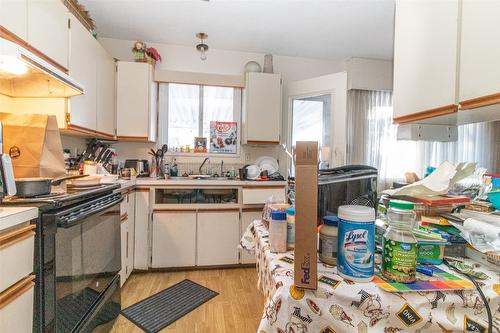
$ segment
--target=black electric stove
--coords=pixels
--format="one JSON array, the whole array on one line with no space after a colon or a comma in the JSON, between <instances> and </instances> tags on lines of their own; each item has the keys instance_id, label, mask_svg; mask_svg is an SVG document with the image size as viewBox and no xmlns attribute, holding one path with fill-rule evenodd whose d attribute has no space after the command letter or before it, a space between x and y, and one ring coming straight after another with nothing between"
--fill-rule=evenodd
<instances>
[{"instance_id":1,"label":"black electric stove","mask_svg":"<svg viewBox=\"0 0 500 333\"><path fill-rule=\"evenodd\" d=\"M34 332L109 332L121 309L119 282L119 272L121 268L120 223L120 204L122 200L118 184L104 184L93 187L81 188L69 188L64 192L55 192L48 195L31 198L6 198L2 204L11 205L34 206L39 208L39 217L36 223L35 252L34 270L36 277L34 312Z\"/></svg>"}]
</instances>

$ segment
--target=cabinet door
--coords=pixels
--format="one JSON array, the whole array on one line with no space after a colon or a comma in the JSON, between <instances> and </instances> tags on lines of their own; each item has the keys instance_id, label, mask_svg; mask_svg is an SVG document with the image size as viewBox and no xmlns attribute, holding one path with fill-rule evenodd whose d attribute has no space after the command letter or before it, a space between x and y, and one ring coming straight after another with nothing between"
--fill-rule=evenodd
<instances>
[{"instance_id":1,"label":"cabinet door","mask_svg":"<svg viewBox=\"0 0 500 333\"><path fill-rule=\"evenodd\" d=\"M84 94L82 95L71 97L70 102L70 124L82 127L89 130L95 130L96 126L97 88L96 89L97 79L97 65L96 56L98 43L90 33L74 16L70 14L71 26L70 32L71 40L69 70L70 75L84 86Z\"/></svg>"},{"instance_id":2,"label":"cabinet door","mask_svg":"<svg viewBox=\"0 0 500 333\"><path fill-rule=\"evenodd\" d=\"M134 217L135 215L134 242L134 268L144 270L148 269L149 265L149 232L150 216L149 189L145 188L137 188L135 195L135 210Z\"/></svg>"},{"instance_id":3,"label":"cabinet door","mask_svg":"<svg viewBox=\"0 0 500 333\"><path fill-rule=\"evenodd\" d=\"M116 128L115 115L115 61L99 43L97 46L97 95L97 111L96 130L101 133L113 136Z\"/></svg>"},{"instance_id":4,"label":"cabinet door","mask_svg":"<svg viewBox=\"0 0 500 333\"><path fill-rule=\"evenodd\" d=\"M121 235L121 269L119 273L120 277L120 286L123 286L127 278L127 251L128 229L128 219L125 219L121 221L120 235Z\"/></svg>"},{"instance_id":5,"label":"cabinet door","mask_svg":"<svg viewBox=\"0 0 500 333\"><path fill-rule=\"evenodd\" d=\"M195 266L196 244L196 211L167 211L161 212L153 213L152 258L152 268L171 267L182 267Z\"/></svg>"},{"instance_id":6,"label":"cabinet door","mask_svg":"<svg viewBox=\"0 0 500 333\"><path fill-rule=\"evenodd\" d=\"M462 11L461 47L460 58L460 88L459 97L461 101L494 94L500 93L500 1L476 0L463 0Z\"/></svg>"},{"instance_id":7,"label":"cabinet door","mask_svg":"<svg viewBox=\"0 0 500 333\"><path fill-rule=\"evenodd\" d=\"M122 137L135 138L145 140L149 138L151 93L152 81L152 69L151 65L145 63L123 62L118 62L117 75L117 135Z\"/></svg>"},{"instance_id":8,"label":"cabinet door","mask_svg":"<svg viewBox=\"0 0 500 333\"><path fill-rule=\"evenodd\" d=\"M27 42L65 68L68 68L69 35L68 30L68 10L61 0L28 0L28 7Z\"/></svg>"},{"instance_id":9,"label":"cabinet door","mask_svg":"<svg viewBox=\"0 0 500 333\"><path fill-rule=\"evenodd\" d=\"M126 276L128 278L133 270L134 266L134 249L135 227L135 192L130 192L127 197L128 213L128 227L127 250L127 262L126 266L127 268L127 272Z\"/></svg>"},{"instance_id":10,"label":"cabinet door","mask_svg":"<svg viewBox=\"0 0 500 333\"><path fill-rule=\"evenodd\" d=\"M256 73L246 73L246 83L244 91L244 112L243 121L244 143L279 143L280 139L281 109L281 78L279 74Z\"/></svg>"},{"instance_id":11,"label":"cabinet door","mask_svg":"<svg viewBox=\"0 0 500 333\"><path fill-rule=\"evenodd\" d=\"M27 39L27 0L0 0L0 25L2 26L18 37L26 41Z\"/></svg>"},{"instance_id":12,"label":"cabinet door","mask_svg":"<svg viewBox=\"0 0 500 333\"><path fill-rule=\"evenodd\" d=\"M244 211L242 213L241 219L240 240L244 234L250 224L252 224L254 220L260 220L262 217L262 208L258 208L260 209ZM255 263L255 255L245 250L240 250L240 264L250 264Z\"/></svg>"},{"instance_id":13,"label":"cabinet door","mask_svg":"<svg viewBox=\"0 0 500 333\"><path fill-rule=\"evenodd\" d=\"M419 112L432 110L438 108L443 108L450 113L457 109L453 105L457 103L456 95L457 47L458 25L458 0L441 1L427 0L402 0L396 2L395 19L394 68L394 118L400 117Z\"/></svg>"},{"instance_id":14,"label":"cabinet door","mask_svg":"<svg viewBox=\"0 0 500 333\"><path fill-rule=\"evenodd\" d=\"M198 212L198 219L197 248L197 265L202 266L215 265L236 264L238 263L239 225L239 211L215 211L213 212Z\"/></svg>"}]
</instances>

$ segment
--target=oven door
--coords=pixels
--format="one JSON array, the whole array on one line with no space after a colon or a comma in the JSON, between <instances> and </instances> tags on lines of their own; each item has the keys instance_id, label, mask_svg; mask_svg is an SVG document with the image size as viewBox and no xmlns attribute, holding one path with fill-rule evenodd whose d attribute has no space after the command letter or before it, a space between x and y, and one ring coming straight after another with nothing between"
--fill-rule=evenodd
<instances>
[{"instance_id":1,"label":"oven door","mask_svg":"<svg viewBox=\"0 0 500 333\"><path fill-rule=\"evenodd\" d=\"M55 239L56 267L55 266L56 310L57 332L70 332L74 330L93 308L97 306L103 294L118 274L121 268L120 223L120 203L123 199L120 194L111 194L68 209L56 215L57 231Z\"/></svg>"}]
</instances>

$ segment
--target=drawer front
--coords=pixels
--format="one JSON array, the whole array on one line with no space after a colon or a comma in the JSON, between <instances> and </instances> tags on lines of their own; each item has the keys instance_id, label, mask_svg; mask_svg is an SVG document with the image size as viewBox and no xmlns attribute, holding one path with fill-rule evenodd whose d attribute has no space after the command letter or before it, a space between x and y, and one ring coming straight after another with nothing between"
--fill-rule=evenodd
<instances>
[{"instance_id":1,"label":"drawer front","mask_svg":"<svg viewBox=\"0 0 500 333\"><path fill-rule=\"evenodd\" d=\"M273 197L275 202L285 202L286 200L285 188L273 187L265 187L261 188L242 188L242 198L243 196L242 203L245 204L265 204L270 197Z\"/></svg>"},{"instance_id":2,"label":"drawer front","mask_svg":"<svg viewBox=\"0 0 500 333\"><path fill-rule=\"evenodd\" d=\"M25 333L32 332L33 324L34 279L34 275L24 279L2 293L0 295L0 332L8 332Z\"/></svg>"},{"instance_id":3,"label":"drawer front","mask_svg":"<svg viewBox=\"0 0 500 333\"><path fill-rule=\"evenodd\" d=\"M27 276L33 272L34 248L34 237L35 233L33 231L34 225L30 225L0 234L0 293L15 283Z\"/></svg>"}]
</instances>

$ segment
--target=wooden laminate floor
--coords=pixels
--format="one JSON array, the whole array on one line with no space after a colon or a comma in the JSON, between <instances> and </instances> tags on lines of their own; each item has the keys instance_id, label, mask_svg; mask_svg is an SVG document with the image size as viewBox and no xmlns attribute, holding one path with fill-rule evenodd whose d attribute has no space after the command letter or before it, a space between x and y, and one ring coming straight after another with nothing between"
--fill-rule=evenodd
<instances>
[{"instance_id":1,"label":"wooden laminate floor","mask_svg":"<svg viewBox=\"0 0 500 333\"><path fill-rule=\"evenodd\" d=\"M230 269L219 269L173 272L159 272L133 273L122 288L122 308L127 307L180 281L187 278L219 293L220 294L164 329L160 332L193 333L197 332L210 333L256 333L261 318L264 304L264 297L257 288L257 276L255 268L232 268ZM120 314L111 332L116 333L120 332L136 333L144 332Z\"/></svg>"}]
</instances>

